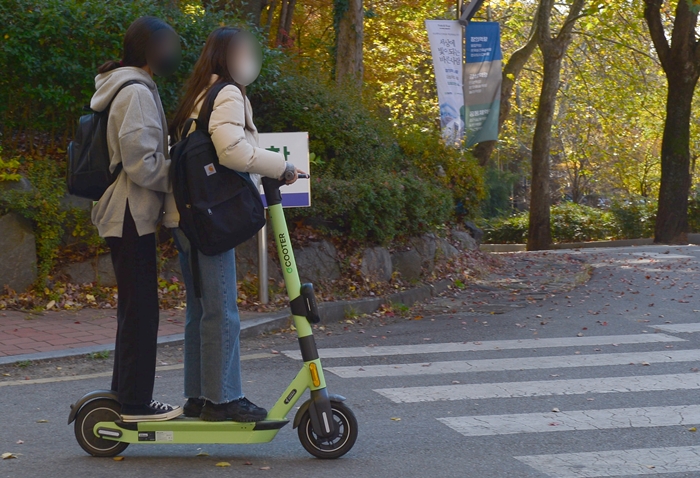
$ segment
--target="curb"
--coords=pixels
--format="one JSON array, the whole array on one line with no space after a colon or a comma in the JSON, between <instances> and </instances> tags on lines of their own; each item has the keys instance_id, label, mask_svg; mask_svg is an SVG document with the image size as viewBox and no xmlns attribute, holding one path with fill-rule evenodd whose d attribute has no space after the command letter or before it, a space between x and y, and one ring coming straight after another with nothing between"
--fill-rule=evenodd
<instances>
[{"instance_id":1,"label":"curb","mask_svg":"<svg viewBox=\"0 0 700 478\"><path fill-rule=\"evenodd\" d=\"M551 245L550 250L563 250L576 249L599 248L616 248L642 246L663 245L665 244L655 244L653 238L647 238L645 239L632 239L624 240L602 241L571 243L557 243ZM526 244L480 244L480 250L486 252L502 253L513 252L526 252ZM696 233L691 233L687 235L689 245L700 245L700 234Z\"/></svg>"},{"instance_id":2,"label":"curb","mask_svg":"<svg viewBox=\"0 0 700 478\"><path fill-rule=\"evenodd\" d=\"M452 282L448 280L442 280L433 284L429 284L392 294L384 298L377 297L324 303L319 304L319 311L322 318L322 323L327 324L343 320L347 317L363 314L370 314L378 310L382 305L399 303L408 306L427 300L447 290ZM241 321L240 338L251 338L289 326L291 322L291 317L287 310L269 313L265 316ZM56 359L77 356L104 351L114 351L114 343L62 350L0 357L0 365L12 364L17 362ZM184 333L158 337L158 344L176 344L184 341Z\"/></svg>"}]
</instances>

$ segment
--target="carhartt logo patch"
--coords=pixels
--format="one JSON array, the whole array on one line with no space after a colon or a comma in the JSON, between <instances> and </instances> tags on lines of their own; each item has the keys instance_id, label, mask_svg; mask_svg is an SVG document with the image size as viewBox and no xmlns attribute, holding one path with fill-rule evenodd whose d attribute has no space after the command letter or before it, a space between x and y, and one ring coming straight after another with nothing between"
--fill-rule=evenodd
<instances>
[{"instance_id":1,"label":"carhartt logo patch","mask_svg":"<svg viewBox=\"0 0 700 478\"><path fill-rule=\"evenodd\" d=\"M207 164L209 165L204 166L207 176L210 176L216 173L217 172L213 163Z\"/></svg>"}]
</instances>

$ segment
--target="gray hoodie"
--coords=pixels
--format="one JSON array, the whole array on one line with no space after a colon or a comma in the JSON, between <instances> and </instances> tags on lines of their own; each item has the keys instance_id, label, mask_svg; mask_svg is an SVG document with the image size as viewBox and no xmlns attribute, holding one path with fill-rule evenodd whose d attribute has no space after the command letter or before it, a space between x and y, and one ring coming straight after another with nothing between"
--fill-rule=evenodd
<instances>
[{"instance_id":1,"label":"gray hoodie","mask_svg":"<svg viewBox=\"0 0 700 478\"><path fill-rule=\"evenodd\" d=\"M165 196L172 191L169 176L170 161L167 150L167 123L155 82L143 69L134 67L122 67L97 76L95 80L96 90L90 105L94 111L104 111L113 99L107 124L107 138L111 161L110 168L113 172L121 161L123 168L117 179L106 191L92 210L92 221L97 227L101 237L121 237L127 200L139 235L154 233L163 213ZM126 86L115 98L117 91L126 81L137 80L143 83ZM168 223L173 218L165 218Z\"/></svg>"}]
</instances>

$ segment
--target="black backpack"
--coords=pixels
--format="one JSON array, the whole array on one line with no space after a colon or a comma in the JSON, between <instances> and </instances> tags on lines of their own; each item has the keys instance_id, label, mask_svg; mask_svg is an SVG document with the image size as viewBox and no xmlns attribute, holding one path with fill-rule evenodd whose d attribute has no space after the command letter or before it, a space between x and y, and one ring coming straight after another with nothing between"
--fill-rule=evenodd
<instances>
[{"instance_id":1,"label":"black backpack","mask_svg":"<svg viewBox=\"0 0 700 478\"><path fill-rule=\"evenodd\" d=\"M217 153L208 130L209 122L216 96L228 84L218 84L211 87L206 96L197 119L189 119L185 122L182 134L183 138L170 149L173 192L180 217L179 227L190 241L192 247L206 255L215 255L230 250L254 236L265 224L265 212L258 189L253 183L248 173L237 172L220 165ZM194 261L192 265L195 281L195 288L198 293L198 266ZM193 121L197 128L187 136ZM196 261L197 253L192 253L192 258Z\"/></svg>"},{"instance_id":2,"label":"black backpack","mask_svg":"<svg viewBox=\"0 0 700 478\"><path fill-rule=\"evenodd\" d=\"M96 201L100 199L108 187L116 180L122 169L122 163L118 164L114 172L110 172L110 156L107 141L107 125L110 108L112 103L121 90L127 86L141 82L132 80L123 84L114 96L105 110L101 112L95 112L85 115L80 118L75 138L68 146L68 163L67 186L70 194Z\"/></svg>"}]
</instances>

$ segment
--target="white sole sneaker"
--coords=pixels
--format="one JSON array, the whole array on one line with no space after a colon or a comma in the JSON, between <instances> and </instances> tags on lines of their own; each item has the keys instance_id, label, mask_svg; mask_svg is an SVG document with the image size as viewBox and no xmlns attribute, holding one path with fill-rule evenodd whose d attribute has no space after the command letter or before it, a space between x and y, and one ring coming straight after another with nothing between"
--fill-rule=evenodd
<instances>
[{"instance_id":1,"label":"white sole sneaker","mask_svg":"<svg viewBox=\"0 0 700 478\"><path fill-rule=\"evenodd\" d=\"M180 406L176 406L170 411L161 413L144 415L121 415L121 420L126 423L130 423L152 421L165 421L173 419L179 417L184 412Z\"/></svg>"}]
</instances>

